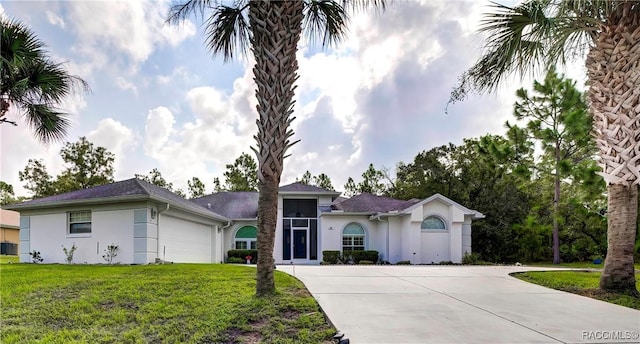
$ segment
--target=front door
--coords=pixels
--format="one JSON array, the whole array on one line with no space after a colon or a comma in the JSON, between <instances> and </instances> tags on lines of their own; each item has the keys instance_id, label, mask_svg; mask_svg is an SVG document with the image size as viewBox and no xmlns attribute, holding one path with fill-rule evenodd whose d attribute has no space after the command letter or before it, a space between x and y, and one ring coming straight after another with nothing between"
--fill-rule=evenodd
<instances>
[{"instance_id":1,"label":"front door","mask_svg":"<svg viewBox=\"0 0 640 344\"><path fill-rule=\"evenodd\" d=\"M306 241L307 234L307 230L293 230L293 259L307 259L307 239Z\"/></svg>"}]
</instances>

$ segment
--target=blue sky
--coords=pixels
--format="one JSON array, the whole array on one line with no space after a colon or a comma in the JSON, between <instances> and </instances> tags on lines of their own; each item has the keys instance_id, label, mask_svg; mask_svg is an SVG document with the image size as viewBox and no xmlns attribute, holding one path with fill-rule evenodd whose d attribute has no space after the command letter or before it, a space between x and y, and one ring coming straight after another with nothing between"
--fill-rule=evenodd
<instances>
[{"instance_id":1,"label":"blue sky","mask_svg":"<svg viewBox=\"0 0 640 344\"><path fill-rule=\"evenodd\" d=\"M225 64L206 50L201 25L195 18L177 26L164 25L169 1L45 1L7 1L0 4L3 15L22 20L46 43L54 60L66 63L69 70L89 82L92 92L76 94L61 106L71 114L73 125L65 141L76 142L81 135L116 154L115 179L120 180L158 168L167 179L186 191L186 181L195 175L205 182L208 192L212 191L214 178L222 176L226 166L243 152L251 153L256 118L251 56ZM370 163L393 170L398 161L410 162L418 152L449 143L460 144L463 138L477 137L488 133L503 134L503 123L511 117L515 89L530 85L530 81L511 80L494 94L475 96L444 111L451 90L462 72L471 66L481 53L481 37L474 32L489 2L422 0L396 3L384 14L360 14L353 17L348 38L340 46L327 50L319 49L319 42L301 42L298 56L300 68L293 127L300 142L289 152L293 155L285 161L283 183L292 182L307 170L314 174L327 173L340 191L350 175L357 181ZM43 159L51 174L56 175L64 167L58 153L63 143L45 146L35 140L22 122L18 127L0 125L1 162L0 179L13 185L18 195L28 195L17 175L30 158ZM565 71L573 79L584 80L582 68L578 64Z\"/></svg>"}]
</instances>

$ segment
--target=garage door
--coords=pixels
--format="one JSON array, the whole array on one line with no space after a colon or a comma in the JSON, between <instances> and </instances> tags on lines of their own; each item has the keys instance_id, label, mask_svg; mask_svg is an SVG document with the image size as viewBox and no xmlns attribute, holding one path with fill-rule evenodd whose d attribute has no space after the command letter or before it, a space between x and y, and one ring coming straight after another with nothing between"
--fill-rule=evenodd
<instances>
[{"instance_id":1,"label":"garage door","mask_svg":"<svg viewBox=\"0 0 640 344\"><path fill-rule=\"evenodd\" d=\"M423 233L421 235L421 246L422 264L437 264L443 261L450 261L449 246L449 233Z\"/></svg>"},{"instance_id":2,"label":"garage door","mask_svg":"<svg viewBox=\"0 0 640 344\"><path fill-rule=\"evenodd\" d=\"M159 255L165 260L174 262L191 263L212 263L212 258L211 254L212 250L211 242L212 228L213 227L165 215L160 218L159 241L160 245L159 250Z\"/></svg>"}]
</instances>

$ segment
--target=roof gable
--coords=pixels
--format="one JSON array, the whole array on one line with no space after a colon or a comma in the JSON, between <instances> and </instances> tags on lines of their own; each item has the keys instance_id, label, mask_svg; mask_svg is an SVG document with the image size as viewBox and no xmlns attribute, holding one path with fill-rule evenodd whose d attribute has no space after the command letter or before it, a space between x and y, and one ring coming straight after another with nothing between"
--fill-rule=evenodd
<instances>
[{"instance_id":1,"label":"roof gable","mask_svg":"<svg viewBox=\"0 0 640 344\"><path fill-rule=\"evenodd\" d=\"M403 211L405 213L410 213L416 208L425 204L433 202L438 201L446 205L455 207L462 211L466 215L471 215L475 219L480 219L485 217L485 215L475 210L470 209L440 194L437 193L429 197L414 204Z\"/></svg>"}]
</instances>

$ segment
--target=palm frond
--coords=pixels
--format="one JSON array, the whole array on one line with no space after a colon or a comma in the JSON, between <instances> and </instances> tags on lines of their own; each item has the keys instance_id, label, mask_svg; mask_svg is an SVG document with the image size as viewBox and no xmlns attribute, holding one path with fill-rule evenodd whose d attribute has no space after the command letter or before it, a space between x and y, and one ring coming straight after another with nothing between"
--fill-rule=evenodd
<instances>
[{"instance_id":1,"label":"palm frond","mask_svg":"<svg viewBox=\"0 0 640 344\"><path fill-rule=\"evenodd\" d=\"M305 33L310 42L316 38L321 37L323 46L330 46L339 42L345 38L346 34L347 23L349 19L344 7L335 1L323 0L313 0L306 3L304 19L303 25Z\"/></svg>"},{"instance_id":2,"label":"palm frond","mask_svg":"<svg viewBox=\"0 0 640 344\"><path fill-rule=\"evenodd\" d=\"M69 74L61 63L55 63L50 60L44 45L30 29L19 21L13 20L0 19L0 23L2 30L0 34L1 62L1 70L0 94L3 98L3 104L0 115L4 116L11 105L25 116L25 120L38 139L46 143L63 138L70 124L64 113L53 108L74 91L77 86L86 91L90 91L87 83L79 77ZM3 117L2 123L16 123Z\"/></svg>"},{"instance_id":3,"label":"palm frond","mask_svg":"<svg viewBox=\"0 0 640 344\"><path fill-rule=\"evenodd\" d=\"M250 43L251 33L246 13L247 3L243 6L232 7L226 6L220 6L216 7L213 14L206 20L207 47L215 54L221 54L226 62L234 58L234 54L239 53L244 56L247 52Z\"/></svg>"},{"instance_id":4,"label":"palm frond","mask_svg":"<svg viewBox=\"0 0 640 344\"><path fill-rule=\"evenodd\" d=\"M171 24L178 24L182 22L192 14L198 17L204 17L206 10L211 8L213 6L217 5L218 1L212 0L189 0L185 2L173 4L169 9L169 13L164 23Z\"/></svg>"},{"instance_id":5,"label":"palm frond","mask_svg":"<svg viewBox=\"0 0 640 344\"><path fill-rule=\"evenodd\" d=\"M349 10L355 12L364 11L369 9L373 9L377 12L384 12L389 4L393 1L391 0L342 0L341 3L342 3L341 7Z\"/></svg>"},{"instance_id":6,"label":"palm frond","mask_svg":"<svg viewBox=\"0 0 640 344\"><path fill-rule=\"evenodd\" d=\"M515 74L520 77L531 76L556 64L566 62L582 55L590 46L599 29L599 25L610 12L615 2L600 0L528 0L514 7L493 3L489 12L485 14L479 32L487 35L484 52L480 59L460 77L460 84L452 91L449 104L464 99L469 92L493 91L508 77Z\"/></svg>"},{"instance_id":7,"label":"palm frond","mask_svg":"<svg viewBox=\"0 0 640 344\"><path fill-rule=\"evenodd\" d=\"M65 136L70 125L70 122L67 117L67 114L57 111L48 104L31 104L26 107L25 117L28 124L32 129L36 137L45 143L62 140Z\"/></svg>"}]
</instances>

